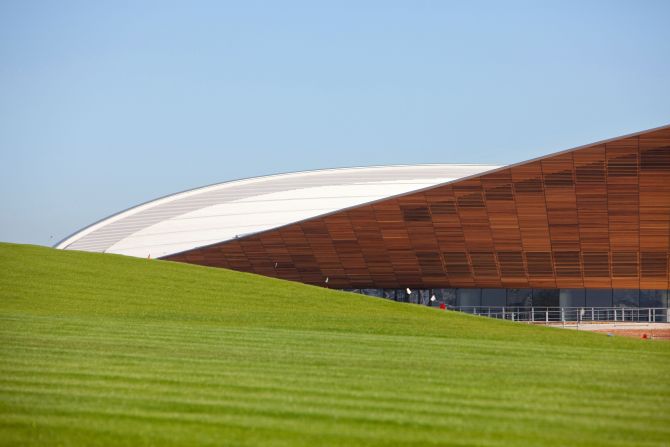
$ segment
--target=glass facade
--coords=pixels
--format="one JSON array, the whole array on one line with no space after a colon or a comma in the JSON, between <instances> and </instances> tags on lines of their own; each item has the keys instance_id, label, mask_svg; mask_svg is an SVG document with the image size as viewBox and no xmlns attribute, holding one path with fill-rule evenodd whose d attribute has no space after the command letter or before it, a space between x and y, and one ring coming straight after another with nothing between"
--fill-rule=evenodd
<instances>
[{"instance_id":1,"label":"glass facade","mask_svg":"<svg viewBox=\"0 0 670 447\"><path fill-rule=\"evenodd\" d=\"M559 307L581 307L585 306L585 289L560 289L559 296Z\"/></svg>"},{"instance_id":2,"label":"glass facade","mask_svg":"<svg viewBox=\"0 0 670 447\"><path fill-rule=\"evenodd\" d=\"M532 289L522 288L524 289L507 289L507 306L520 307L532 307Z\"/></svg>"},{"instance_id":3,"label":"glass facade","mask_svg":"<svg viewBox=\"0 0 670 447\"><path fill-rule=\"evenodd\" d=\"M586 299L585 306L590 307L613 307L612 294L612 289L586 289Z\"/></svg>"},{"instance_id":4,"label":"glass facade","mask_svg":"<svg viewBox=\"0 0 670 447\"><path fill-rule=\"evenodd\" d=\"M643 308L667 308L669 305L668 298L669 292L666 290L639 290L639 306Z\"/></svg>"},{"instance_id":5,"label":"glass facade","mask_svg":"<svg viewBox=\"0 0 670 447\"><path fill-rule=\"evenodd\" d=\"M507 305L506 303L507 291L506 289L482 289L481 305L491 307L503 307Z\"/></svg>"},{"instance_id":6,"label":"glass facade","mask_svg":"<svg viewBox=\"0 0 670 447\"><path fill-rule=\"evenodd\" d=\"M635 289L613 289L613 306L618 307L639 307L639 290Z\"/></svg>"},{"instance_id":7,"label":"glass facade","mask_svg":"<svg viewBox=\"0 0 670 447\"><path fill-rule=\"evenodd\" d=\"M456 294L457 298L457 306L461 307L474 306L481 306L481 289L458 289Z\"/></svg>"},{"instance_id":8,"label":"glass facade","mask_svg":"<svg viewBox=\"0 0 670 447\"><path fill-rule=\"evenodd\" d=\"M533 289L532 305L536 307L559 307L560 303L560 289Z\"/></svg>"},{"instance_id":9,"label":"glass facade","mask_svg":"<svg viewBox=\"0 0 670 447\"><path fill-rule=\"evenodd\" d=\"M670 305L669 300L670 291L666 290L608 289L537 289L523 288L519 289L511 288L507 289L493 288L467 288L455 289L449 288L427 289L409 289L345 289L348 291L402 302L432 306L438 306L443 303L449 307L585 307L660 308L666 308ZM431 301L431 296L435 296L435 300Z\"/></svg>"}]
</instances>

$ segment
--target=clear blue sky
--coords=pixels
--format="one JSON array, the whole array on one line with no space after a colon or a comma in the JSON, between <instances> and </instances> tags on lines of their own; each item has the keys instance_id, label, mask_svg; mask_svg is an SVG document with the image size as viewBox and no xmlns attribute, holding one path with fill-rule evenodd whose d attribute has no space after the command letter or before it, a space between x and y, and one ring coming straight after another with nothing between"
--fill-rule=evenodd
<instances>
[{"instance_id":1,"label":"clear blue sky","mask_svg":"<svg viewBox=\"0 0 670 447\"><path fill-rule=\"evenodd\" d=\"M91 222L138 203L176 191L237 178L297 170L358 165L430 163L511 163L582 144L670 123L670 1L535 2L359 1L299 2L207 1L5 1L0 2L0 239L4 241L50 244Z\"/></svg>"}]
</instances>

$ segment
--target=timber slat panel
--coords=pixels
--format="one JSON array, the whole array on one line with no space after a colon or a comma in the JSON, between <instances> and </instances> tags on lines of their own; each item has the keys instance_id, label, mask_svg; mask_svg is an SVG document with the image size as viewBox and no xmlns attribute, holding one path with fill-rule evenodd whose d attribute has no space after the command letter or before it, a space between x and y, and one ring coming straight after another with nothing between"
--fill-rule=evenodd
<instances>
[{"instance_id":1,"label":"timber slat panel","mask_svg":"<svg viewBox=\"0 0 670 447\"><path fill-rule=\"evenodd\" d=\"M387 199L237 239L168 256L170 260L227 268L320 285L341 288L515 287L636 288L664 289L669 287L670 249L670 132L668 128L583 147L421 191Z\"/></svg>"}]
</instances>

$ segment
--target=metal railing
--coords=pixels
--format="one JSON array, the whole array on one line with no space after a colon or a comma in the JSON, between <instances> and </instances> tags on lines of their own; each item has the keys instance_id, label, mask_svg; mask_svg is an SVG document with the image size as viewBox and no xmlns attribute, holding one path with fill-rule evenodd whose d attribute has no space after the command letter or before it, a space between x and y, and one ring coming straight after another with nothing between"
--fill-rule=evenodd
<instances>
[{"instance_id":1,"label":"metal railing","mask_svg":"<svg viewBox=\"0 0 670 447\"><path fill-rule=\"evenodd\" d=\"M449 306L449 309L480 316L517 321L539 323L581 322L670 322L670 308L595 307L520 307L462 306Z\"/></svg>"}]
</instances>

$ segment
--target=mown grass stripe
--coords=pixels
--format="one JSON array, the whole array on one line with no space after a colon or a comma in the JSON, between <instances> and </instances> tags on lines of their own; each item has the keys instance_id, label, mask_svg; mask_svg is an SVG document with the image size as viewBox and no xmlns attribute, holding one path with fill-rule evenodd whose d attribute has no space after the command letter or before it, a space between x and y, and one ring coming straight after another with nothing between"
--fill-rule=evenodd
<instances>
[{"instance_id":1,"label":"mown grass stripe","mask_svg":"<svg viewBox=\"0 0 670 447\"><path fill-rule=\"evenodd\" d=\"M242 399L248 402L255 401L267 404L275 404L285 402L309 404L319 402L333 408L365 410L374 412L382 410L387 411L392 410L396 412L411 411L413 415L423 414L427 416L436 412L449 412L450 408L469 408L471 413L474 409L481 411L499 410L517 414L527 414L534 415L536 410L542 407L506 401L471 399L451 397L438 403L412 403L387 400L363 401L359 398L348 398L337 395L335 397L303 392L296 390L287 391L274 388L256 389L237 389L222 387L215 389L188 388L175 392L173 386L153 384L149 388L143 385L124 383L112 383L105 381L86 382L69 380L37 380L33 379L23 380L15 378L0 381L0 389L5 391L28 392L42 391L53 394L56 390L81 396L84 391L103 397L120 397L119 392L127 392L126 396L135 396L129 392L142 391L152 400L163 400L167 395L171 396L169 401L194 403L201 402L217 402ZM577 410L565 409L557 406L552 408L551 415L564 417L587 416L598 410L600 417L629 419L636 422L643 421L665 423L665 417L650 410L638 411L633 418L624 410L613 408L603 412L595 407L583 407ZM212 399L219 394L220 398Z\"/></svg>"}]
</instances>

